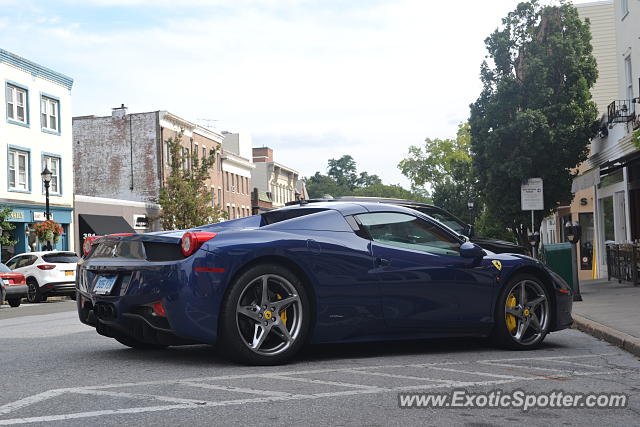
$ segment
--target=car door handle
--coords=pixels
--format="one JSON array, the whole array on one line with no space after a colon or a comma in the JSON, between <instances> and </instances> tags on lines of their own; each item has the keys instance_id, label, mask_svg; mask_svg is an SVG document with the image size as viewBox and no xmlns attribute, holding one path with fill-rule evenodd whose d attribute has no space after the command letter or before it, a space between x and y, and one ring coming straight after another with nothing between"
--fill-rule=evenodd
<instances>
[{"instance_id":1,"label":"car door handle","mask_svg":"<svg viewBox=\"0 0 640 427\"><path fill-rule=\"evenodd\" d=\"M380 267L389 266L391 265L391 261L390 260L378 257L375 260L375 262L376 266Z\"/></svg>"}]
</instances>

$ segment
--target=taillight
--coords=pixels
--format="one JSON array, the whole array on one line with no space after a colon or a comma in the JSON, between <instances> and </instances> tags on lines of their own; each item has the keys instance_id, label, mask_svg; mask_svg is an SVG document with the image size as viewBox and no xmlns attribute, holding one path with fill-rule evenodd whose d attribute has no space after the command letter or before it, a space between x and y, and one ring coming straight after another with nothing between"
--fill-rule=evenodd
<instances>
[{"instance_id":1,"label":"taillight","mask_svg":"<svg viewBox=\"0 0 640 427\"><path fill-rule=\"evenodd\" d=\"M57 265L45 264L39 264L41 265L37 265L37 269L38 268L42 270L51 270L55 268L56 266Z\"/></svg>"},{"instance_id":2,"label":"taillight","mask_svg":"<svg viewBox=\"0 0 640 427\"><path fill-rule=\"evenodd\" d=\"M90 253L92 244L94 241L103 236L87 236L84 241L83 246L83 253L85 257Z\"/></svg>"},{"instance_id":3,"label":"taillight","mask_svg":"<svg viewBox=\"0 0 640 427\"><path fill-rule=\"evenodd\" d=\"M181 246L182 252L185 257L189 256L195 252L201 247L203 243L215 237L218 233L202 232L186 232L182 237L181 242Z\"/></svg>"},{"instance_id":4,"label":"taillight","mask_svg":"<svg viewBox=\"0 0 640 427\"><path fill-rule=\"evenodd\" d=\"M162 302L156 302L152 304L153 315L154 314L160 316L166 316L166 312L164 307L163 306Z\"/></svg>"}]
</instances>

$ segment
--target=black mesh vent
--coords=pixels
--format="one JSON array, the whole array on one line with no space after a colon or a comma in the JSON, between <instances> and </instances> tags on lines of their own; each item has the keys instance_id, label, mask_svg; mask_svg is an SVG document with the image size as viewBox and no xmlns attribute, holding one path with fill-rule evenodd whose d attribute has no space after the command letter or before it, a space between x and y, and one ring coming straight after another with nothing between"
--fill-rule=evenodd
<instances>
[{"instance_id":1,"label":"black mesh vent","mask_svg":"<svg viewBox=\"0 0 640 427\"><path fill-rule=\"evenodd\" d=\"M177 261L185 258L178 243L143 242L146 254L146 259L149 261Z\"/></svg>"}]
</instances>

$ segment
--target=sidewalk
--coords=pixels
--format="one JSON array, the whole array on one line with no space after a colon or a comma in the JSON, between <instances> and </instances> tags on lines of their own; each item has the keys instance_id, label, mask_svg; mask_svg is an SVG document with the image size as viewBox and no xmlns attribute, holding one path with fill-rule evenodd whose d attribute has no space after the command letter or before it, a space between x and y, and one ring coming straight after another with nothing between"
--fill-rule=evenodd
<instances>
[{"instance_id":1,"label":"sidewalk","mask_svg":"<svg viewBox=\"0 0 640 427\"><path fill-rule=\"evenodd\" d=\"M625 283L619 283L615 280L609 281L602 279L580 282L580 288L583 302L574 302L573 309L573 316L578 329L618 346L640 357L640 286L635 287L631 284Z\"/></svg>"}]
</instances>

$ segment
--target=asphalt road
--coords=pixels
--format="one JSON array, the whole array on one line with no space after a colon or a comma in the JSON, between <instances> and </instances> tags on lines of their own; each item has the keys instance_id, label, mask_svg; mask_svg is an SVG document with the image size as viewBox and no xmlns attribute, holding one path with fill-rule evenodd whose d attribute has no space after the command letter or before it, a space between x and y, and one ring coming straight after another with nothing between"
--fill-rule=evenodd
<instances>
[{"instance_id":1,"label":"asphalt road","mask_svg":"<svg viewBox=\"0 0 640 427\"><path fill-rule=\"evenodd\" d=\"M126 348L114 341L100 336L77 320L73 302L63 301L16 308L0 307L0 426L25 423L67 426L134 425L256 425L260 426L317 425L429 425L502 426L525 425L640 425L640 364L638 359L623 351L575 330L564 331L550 335L542 349L530 352L513 352L494 349L482 340L465 339L388 343L312 346L292 364L279 367L250 367L234 365L220 356L223 350L204 345L143 352ZM622 409L552 408L528 410L462 408L399 409L398 393L402 391L440 392L463 388L474 393L499 389L505 392L518 389L528 392L620 392L629 394L629 407Z\"/></svg>"}]
</instances>

